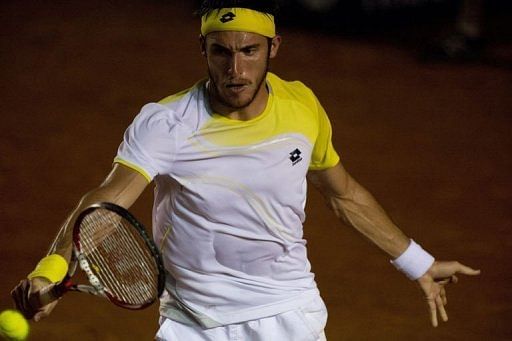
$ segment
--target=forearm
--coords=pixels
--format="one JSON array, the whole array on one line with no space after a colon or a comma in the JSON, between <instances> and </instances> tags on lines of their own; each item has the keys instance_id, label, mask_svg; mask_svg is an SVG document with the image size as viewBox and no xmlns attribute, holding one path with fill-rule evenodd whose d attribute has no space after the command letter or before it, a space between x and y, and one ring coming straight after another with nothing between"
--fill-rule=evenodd
<instances>
[{"instance_id":1,"label":"forearm","mask_svg":"<svg viewBox=\"0 0 512 341\"><path fill-rule=\"evenodd\" d=\"M59 231L47 255L40 260L34 269L11 293L18 309L20 309L26 317L30 318L34 317L36 321L49 314L56 305L56 300L41 307L41 303L33 300L34 293L48 286L48 284L61 282L68 272L69 263L72 252L72 235L75 221L77 217L84 209L97 202L111 202L127 209L131 206L149 183L143 175L132 169L115 163L112 170L102 184L83 196L76 207L68 217ZM110 233L107 229L104 233Z\"/></svg>"},{"instance_id":2,"label":"forearm","mask_svg":"<svg viewBox=\"0 0 512 341\"><path fill-rule=\"evenodd\" d=\"M393 258L395 258L402 254L407 248L410 241L404 234L391 220L383 209L371 194L346 172L343 166L340 163L335 166L321 171L312 171L308 174L308 178L324 197L327 201L328 205L340 219L357 230L369 239L385 252Z\"/></svg>"},{"instance_id":3,"label":"forearm","mask_svg":"<svg viewBox=\"0 0 512 341\"><path fill-rule=\"evenodd\" d=\"M127 209L132 205L142 192L147 185L147 182L142 175L121 165L116 164L111 172L100 186L94 189L83 196L76 207L64 222L49 250L48 254L56 253L62 255L65 259L69 260L71 255L72 245L72 234L74 222L78 216L84 209L97 202L111 202Z\"/></svg>"},{"instance_id":4,"label":"forearm","mask_svg":"<svg viewBox=\"0 0 512 341\"><path fill-rule=\"evenodd\" d=\"M410 240L391 220L384 210L371 194L354 180L350 179L349 189L345 195L335 195L328 198L328 202L329 206L340 219L357 230L388 254L393 258L397 257L405 251L409 244Z\"/></svg>"},{"instance_id":5,"label":"forearm","mask_svg":"<svg viewBox=\"0 0 512 341\"><path fill-rule=\"evenodd\" d=\"M393 265L411 280L417 280L424 292L430 309L432 324L437 327L437 321L436 308L440 312L442 319L446 321L447 317L444 307L446 303L446 295L443 286L448 283L457 281L455 274L459 272L471 275L476 275L480 272L464 266L457 262L435 262L434 258L417 244L409 239L391 220L372 195L352 178L340 163L335 166L324 170L309 172L308 178L322 194L326 198L328 205L340 219L357 230L391 256Z\"/></svg>"},{"instance_id":6,"label":"forearm","mask_svg":"<svg viewBox=\"0 0 512 341\"><path fill-rule=\"evenodd\" d=\"M328 205L335 213L341 219L348 225L353 227L384 251L393 259L393 264L410 278L416 279L425 273L432 264L434 258L418 245L410 240L391 220L372 195L351 177L340 163L335 166L321 171L312 171L308 174L308 178L322 194L326 198Z\"/></svg>"},{"instance_id":7,"label":"forearm","mask_svg":"<svg viewBox=\"0 0 512 341\"><path fill-rule=\"evenodd\" d=\"M72 233L75 221L78 216L84 209L97 202L112 202L118 204L120 204L112 194L108 187L99 187L89 192L82 197L77 205L67 218L61 227L48 252L48 254L52 254L56 253L59 254L69 261L72 250Z\"/></svg>"}]
</instances>

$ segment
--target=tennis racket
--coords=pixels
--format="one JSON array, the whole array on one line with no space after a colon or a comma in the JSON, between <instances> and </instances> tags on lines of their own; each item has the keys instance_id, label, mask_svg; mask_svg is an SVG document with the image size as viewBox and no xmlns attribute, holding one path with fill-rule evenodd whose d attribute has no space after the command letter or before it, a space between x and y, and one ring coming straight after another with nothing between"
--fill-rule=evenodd
<instances>
[{"instance_id":1,"label":"tennis racket","mask_svg":"<svg viewBox=\"0 0 512 341\"><path fill-rule=\"evenodd\" d=\"M41 307L59 298L69 291L76 291L88 293L106 298L117 306L129 309L142 309L148 306L158 299L162 293L165 285L165 274L161 257L155 244L149 237L144 227L128 211L121 207L111 203L102 202L90 206L81 212L76 220L73 230L73 249L68 272L65 278L57 284L41 291L39 297L39 303ZM77 284L72 281L77 265L86 273L90 285Z\"/></svg>"}]
</instances>

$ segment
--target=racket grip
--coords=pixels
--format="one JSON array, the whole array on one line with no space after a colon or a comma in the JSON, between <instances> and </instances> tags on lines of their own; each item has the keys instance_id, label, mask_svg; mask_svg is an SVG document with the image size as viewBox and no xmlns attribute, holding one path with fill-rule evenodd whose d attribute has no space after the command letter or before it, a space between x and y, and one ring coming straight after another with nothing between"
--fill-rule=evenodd
<instances>
[{"instance_id":1,"label":"racket grip","mask_svg":"<svg viewBox=\"0 0 512 341\"><path fill-rule=\"evenodd\" d=\"M37 302L38 308L44 307L44 306L57 300L65 294L68 290L67 286L65 282L61 282L54 285L50 285L40 290L38 295Z\"/></svg>"}]
</instances>

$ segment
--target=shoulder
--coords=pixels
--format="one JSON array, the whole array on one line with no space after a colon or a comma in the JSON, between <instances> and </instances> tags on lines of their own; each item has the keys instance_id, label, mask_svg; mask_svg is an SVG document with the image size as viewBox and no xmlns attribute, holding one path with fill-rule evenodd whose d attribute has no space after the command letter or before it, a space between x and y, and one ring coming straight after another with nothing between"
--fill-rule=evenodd
<instances>
[{"instance_id":1,"label":"shoulder","mask_svg":"<svg viewBox=\"0 0 512 341\"><path fill-rule=\"evenodd\" d=\"M128 130L129 136L132 138L143 138L143 137L161 133L164 134L170 130L179 122L172 111L162 104L156 103L148 103L142 107L140 111L133 121Z\"/></svg>"},{"instance_id":2,"label":"shoulder","mask_svg":"<svg viewBox=\"0 0 512 341\"><path fill-rule=\"evenodd\" d=\"M174 104L175 104L187 97L192 95L196 92L198 88L198 84L196 83L195 85L179 92L165 97L157 102L159 104L170 107Z\"/></svg>"},{"instance_id":3,"label":"shoulder","mask_svg":"<svg viewBox=\"0 0 512 341\"><path fill-rule=\"evenodd\" d=\"M273 93L274 97L278 100L294 102L300 104L309 108L316 111L316 104L317 100L312 90L302 82L297 80L293 81L287 81L282 79L273 73L269 72L267 75L267 80L269 83Z\"/></svg>"},{"instance_id":4,"label":"shoulder","mask_svg":"<svg viewBox=\"0 0 512 341\"><path fill-rule=\"evenodd\" d=\"M196 84L189 88L174 94L165 97L155 102L151 102L144 105L134 120L133 125L140 126L147 128L155 128L163 123L168 126L182 123L185 115L192 103L197 103L199 97L201 97L200 91L203 81L196 82Z\"/></svg>"},{"instance_id":5,"label":"shoulder","mask_svg":"<svg viewBox=\"0 0 512 341\"><path fill-rule=\"evenodd\" d=\"M167 113L168 118L177 123L183 124L193 130L205 115L206 110L205 97L203 89L206 79L202 79L189 88L164 98L155 103L152 103L152 109L158 111L163 110Z\"/></svg>"},{"instance_id":6,"label":"shoulder","mask_svg":"<svg viewBox=\"0 0 512 341\"><path fill-rule=\"evenodd\" d=\"M194 86L169 96L167 96L156 102L151 102L144 105L141 109L139 113L135 118L132 124L132 128L139 130L158 131L164 131L182 123L191 99L197 98L199 94L199 82L194 85Z\"/></svg>"},{"instance_id":7,"label":"shoulder","mask_svg":"<svg viewBox=\"0 0 512 341\"><path fill-rule=\"evenodd\" d=\"M205 83L207 79L202 79L197 82L192 86L186 89L174 94L165 97L157 102L162 105L169 107L174 107L182 102L188 101L192 98L198 98L201 94L201 90Z\"/></svg>"}]
</instances>

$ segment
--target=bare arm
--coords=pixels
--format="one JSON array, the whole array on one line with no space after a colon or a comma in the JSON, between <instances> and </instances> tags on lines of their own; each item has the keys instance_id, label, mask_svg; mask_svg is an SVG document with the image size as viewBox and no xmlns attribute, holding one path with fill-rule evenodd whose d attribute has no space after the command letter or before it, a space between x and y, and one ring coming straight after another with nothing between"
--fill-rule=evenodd
<instances>
[{"instance_id":1,"label":"bare arm","mask_svg":"<svg viewBox=\"0 0 512 341\"><path fill-rule=\"evenodd\" d=\"M354 180L342 166L339 164L331 168L320 171L313 171L308 174L308 180L320 191L335 214L347 224L355 228L394 259L403 254L410 244L410 240L392 221L370 193ZM436 327L438 323L437 314L438 310L443 321L447 321L448 317L444 307L447 303L445 285L458 282L456 274L461 273L467 275L477 275L481 272L456 262L435 261L427 271L416 280L424 294L428 305L432 325Z\"/></svg>"},{"instance_id":2,"label":"bare arm","mask_svg":"<svg viewBox=\"0 0 512 341\"><path fill-rule=\"evenodd\" d=\"M48 253L52 254L56 253L61 255L69 262L72 250L72 236L73 224L78 214L87 207L97 202L109 202L114 203L125 208L129 208L141 194L148 184L144 176L129 168L116 163L112 170L100 186L92 190L83 196L76 207L68 217L58 233ZM12 290L11 295L18 309L28 318L32 318L36 321L49 315L58 301L55 301L41 308L37 307L37 302L34 298L38 291L51 284L48 280L42 277L34 277L32 280L24 279Z\"/></svg>"},{"instance_id":3,"label":"bare arm","mask_svg":"<svg viewBox=\"0 0 512 341\"><path fill-rule=\"evenodd\" d=\"M338 218L342 219L345 223L356 229L393 258L397 257L405 251L409 244L409 240L399 228L394 224L380 205L368 191L353 179L340 163L332 168L320 171L311 171L308 175L308 179L322 194L326 200L328 205Z\"/></svg>"},{"instance_id":4,"label":"bare arm","mask_svg":"<svg viewBox=\"0 0 512 341\"><path fill-rule=\"evenodd\" d=\"M73 223L80 212L87 207L97 202L110 202L128 209L142 193L148 184L147 180L139 173L129 168L119 164L114 164L113 168L101 185L85 194L81 199L76 207L68 217L61 228L50 249L48 254L58 253L68 260L70 259L72 247L71 246L71 235L73 227Z\"/></svg>"}]
</instances>

